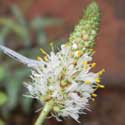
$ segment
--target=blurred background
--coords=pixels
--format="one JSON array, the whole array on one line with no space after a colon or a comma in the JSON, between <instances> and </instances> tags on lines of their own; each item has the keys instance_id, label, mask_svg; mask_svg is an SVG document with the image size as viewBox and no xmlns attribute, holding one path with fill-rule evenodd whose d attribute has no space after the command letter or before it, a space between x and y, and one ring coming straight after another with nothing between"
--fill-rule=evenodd
<instances>
[{"instance_id":1,"label":"blurred background","mask_svg":"<svg viewBox=\"0 0 125 125\"><path fill-rule=\"evenodd\" d=\"M93 0L0 0L0 44L6 45L8 47L15 50L24 55L28 57L35 58L40 55L39 48L41 47L50 52L50 47L49 43L55 43L55 49L58 49L61 44L66 42L70 32L72 31L74 26L79 20L83 13L83 9ZM101 29L98 37L96 43L94 61L97 63L97 68L95 68L95 72L105 67L106 72L103 78L103 84L105 84L106 88L97 92L98 94L96 101L91 103L91 112L89 112L85 115L80 117L81 125L125 125L125 59L125 0L97 0L100 6L102 14L101 23ZM36 101L29 98L26 98L22 95L27 92L23 85L23 81L27 81L30 72L25 66L16 62L4 55L5 54L0 53L0 125L33 125L33 124L39 113L34 112L41 107ZM70 119L66 119L62 122L58 122L53 118L46 120L46 125L77 125L79 124Z\"/></svg>"}]
</instances>

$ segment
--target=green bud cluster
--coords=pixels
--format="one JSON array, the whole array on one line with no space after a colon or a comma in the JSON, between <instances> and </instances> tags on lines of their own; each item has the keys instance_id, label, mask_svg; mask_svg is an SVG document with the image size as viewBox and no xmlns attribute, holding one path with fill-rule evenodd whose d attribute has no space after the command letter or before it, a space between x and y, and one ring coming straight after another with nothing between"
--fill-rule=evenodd
<instances>
[{"instance_id":1,"label":"green bud cluster","mask_svg":"<svg viewBox=\"0 0 125 125\"><path fill-rule=\"evenodd\" d=\"M69 40L69 41L72 46L75 42L78 47L76 50L82 50L82 52L87 52L91 54L92 54L94 45L95 45L95 42L94 42L97 35L99 29L100 19L100 10L98 4L95 2L93 2L93 3L89 5L85 11L83 18L82 18L77 26L75 26L74 32L70 35Z\"/></svg>"}]
</instances>

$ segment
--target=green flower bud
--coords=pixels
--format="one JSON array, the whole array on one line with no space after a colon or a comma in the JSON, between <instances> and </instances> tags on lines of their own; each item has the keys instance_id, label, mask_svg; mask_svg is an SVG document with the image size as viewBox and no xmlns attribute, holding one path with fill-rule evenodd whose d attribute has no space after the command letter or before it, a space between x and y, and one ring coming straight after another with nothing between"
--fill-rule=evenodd
<instances>
[{"instance_id":1,"label":"green flower bud","mask_svg":"<svg viewBox=\"0 0 125 125\"><path fill-rule=\"evenodd\" d=\"M93 48L95 44L94 42L96 38L98 32L100 21L100 10L98 4L95 2L93 2L93 3L89 5L87 9L85 11L83 18L82 18L77 26L75 26L74 32L70 35L69 40L69 41L71 44L72 46L75 42L78 46L78 50L83 49L81 48L86 48L87 51L84 52L88 52L87 48L88 49L92 49ZM79 42L78 40L79 38Z\"/></svg>"}]
</instances>

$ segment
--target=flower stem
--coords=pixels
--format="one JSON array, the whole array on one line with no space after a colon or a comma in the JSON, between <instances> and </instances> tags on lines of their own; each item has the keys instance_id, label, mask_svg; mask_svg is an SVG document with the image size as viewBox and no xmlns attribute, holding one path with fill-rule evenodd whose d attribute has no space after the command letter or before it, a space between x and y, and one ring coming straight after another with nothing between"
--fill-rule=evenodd
<instances>
[{"instance_id":1,"label":"flower stem","mask_svg":"<svg viewBox=\"0 0 125 125\"><path fill-rule=\"evenodd\" d=\"M43 108L43 109L35 123L35 125L43 125L43 123L47 116L50 111L51 111L54 104L54 102L55 101L51 100L47 102Z\"/></svg>"}]
</instances>

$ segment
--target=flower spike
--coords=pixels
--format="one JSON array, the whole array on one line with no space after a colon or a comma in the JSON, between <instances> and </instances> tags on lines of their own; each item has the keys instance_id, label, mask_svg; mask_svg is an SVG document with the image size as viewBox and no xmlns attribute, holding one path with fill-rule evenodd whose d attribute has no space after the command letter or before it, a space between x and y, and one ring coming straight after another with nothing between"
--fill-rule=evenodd
<instances>
[{"instance_id":1,"label":"flower spike","mask_svg":"<svg viewBox=\"0 0 125 125\"><path fill-rule=\"evenodd\" d=\"M93 2L93 3L89 5L84 14L83 18L82 18L77 26L75 26L74 32L70 35L69 40L69 41L72 45L72 48L76 50L78 50L84 53L86 52L92 54L93 52L93 48L95 44L95 39L99 30L100 18L100 10L98 4L95 2Z\"/></svg>"},{"instance_id":2,"label":"flower spike","mask_svg":"<svg viewBox=\"0 0 125 125\"><path fill-rule=\"evenodd\" d=\"M43 105L43 112L41 112L39 117L35 124L36 125L41 125L46 118L49 113L55 117L56 117L58 121L60 117L71 117L79 123L79 118L80 114L84 114L86 109L88 111L89 100L94 100L94 97L96 97L95 91L99 88L104 88L104 85L100 85L101 77L104 72L104 70L95 73L90 70L95 67L97 63L91 63L94 52L93 48L95 44L95 40L99 29L100 15L100 10L98 4L94 2L88 6L85 12L83 17L75 28L73 32L69 38L68 43L61 45L60 51L56 53L52 51L48 55L42 48L41 51L45 56L43 59L40 57L36 60L29 59L5 47L0 45L0 49L6 54L20 62L25 64L32 68L31 82L25 84L30 96L39 100Z\"/></svg>"}]
</instances>

